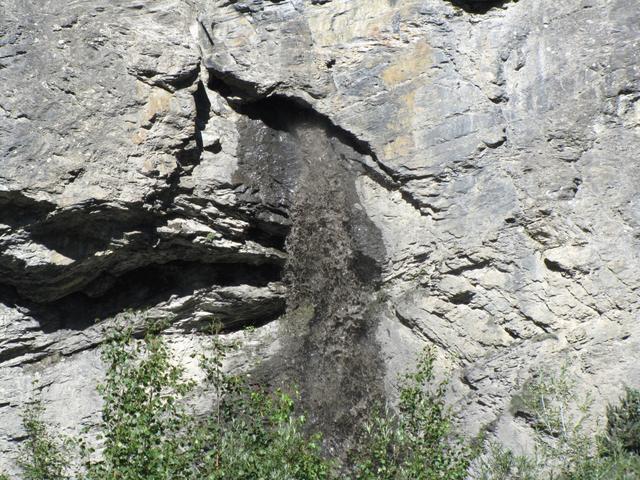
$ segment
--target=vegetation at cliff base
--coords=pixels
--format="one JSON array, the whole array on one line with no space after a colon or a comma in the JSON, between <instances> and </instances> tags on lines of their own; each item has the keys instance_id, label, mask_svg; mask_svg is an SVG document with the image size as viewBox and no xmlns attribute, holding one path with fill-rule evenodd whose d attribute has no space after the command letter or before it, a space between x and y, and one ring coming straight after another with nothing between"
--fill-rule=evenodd
<instances>
[{"instance_id":1,"label":"vegetation at cliff base","mask_svg":"<svg viewBox=\"0 0 640 480\"><path fill-rule=\"evenodd\" d=\"M434 373L434 356L430 350L426 350L419 360L416 370L406 375L400 385L400 396L398 408L394 411L378 408L365 425L359 446L353 454L351 465L356 480L391 480L432 479L463 480L467 475L468 468L473 456L472 449L453 431L452 414L444 401L446 383L440 383L433 391L424 387L433 383Z\"/></svg>"},{"instance_id":2,"label":"vegetation at cliff base","mask_svg":"<svg viewBox=\"0 0 640 480\"><path fill-rule=\"evenodd\" d=\"M326 478L330 465L320 454L319 438L307 438L303 433L305 418L295 413L292 395L281 391L271 393L249 386L246 377L229 375L223 371L222 364L227 347L214 334L208 353L200 358L200 364L205 373L205 383L215 394L210 414L201 417L187 407L186 397L198 387L195 382L184 380L184 371L171 362L169 349L161 336L153 331L142 340L133 339L129 331L111 340L103 350L103 357L108 367L106 379L99 389L105 399L101 427L104 437L104 445L98 461L85 461L86 477L91 480L109 480L164 479L169 480L208 479L253 479Z\"/></svg>"},{"instance_id":3,"label":"vegetation at cliff base","mask_svg":"<svg viewBox=\"0 0 640 480\"><path fill-rule=\"evenodd\" d=\"M455 431L452 412L444 400L446 383L434 383L434 354L426 349L414 370L406 374L399 383L399 401L396 408L381 406L373 408L345 462L325 456L321 435L310 433L308 418L295 407L298 395L294 388L272 391L251 384L246 374L229 374L223 367L224 358L232 347L213 331L206 352L198 359L204 378L203 382L188 380L184 370L173 362L170 350L157 327L141 338L135 338L131 330L124 328L104 345L102 355L108 370L99 391L104 401L98 443L83 438L71 440L56 433L57 429L43 420L44 408L38 398L24 411L23 422L26 434L19 465L24 480L327 480L336 479L361 480L630 480L640 478L640 391L628 388L619 405L608 407L605 432L593 439L583 429L587 408L576 409L570 404L574 387L565 370L554 376L541 372L524 386L517 408L524 413L537 436L535 456L519 456L494 442L487 442L482 453ZM204 391L209 395L208 414L198 413L193 405ZM0 473L0 480L10 479Z\"/></svg>"},{"instance_id":4,"label":"vegetation at cliff base","mask_svg":"<svg viewBox=\"0 0 640 480\"><path fill-rule=\"evenodd\" d=\"M56 436L53 432L53 428L43 420L44 406L40 400L36 399L32 404L28 405L23 414L22 422L26 435L26 439L22 445L22 451L18 463L22 471L24 480L64 480L70 477L69 453L72 447L69 439ZM0 474L0 480L4 477Z\"/></svg>"},{"instance_id":5,"label":"vegetation at cliff base","mask_svg":"<svg viewBox=\"0 0 640 480\"><path fill-rule=\"evenodd\" d=\"M575 384L565 367L553 374L540 369L522 390L515 413L525 417L534 430L535 450L532 456L517 455L498 444L492 443L488 450L476 463L472 478L476 480L640 480L640 456L637 449L640 441L640 391L628 388L619 405L607 407L606 427L603 433L593 436L585 426L591 402L588 397L581 403L575 403Z\"/></svg>"}]
</instances>

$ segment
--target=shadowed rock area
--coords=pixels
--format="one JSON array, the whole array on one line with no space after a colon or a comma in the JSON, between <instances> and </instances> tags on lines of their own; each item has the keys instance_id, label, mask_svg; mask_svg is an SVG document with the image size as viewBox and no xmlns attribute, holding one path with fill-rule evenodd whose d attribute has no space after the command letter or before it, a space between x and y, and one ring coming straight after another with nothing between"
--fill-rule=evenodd
<instances>
[{"instance_id":1,"label":"shadowed rock area","mask_svg":"<svg viewBox=\"0 0 640 480\"><path fill-rule=\"evenodd\" d=\"M378 323L377 312L371 307L380 284L385 251L380 232L367 216L356 192L356 177L366 174L364 155L348 144L348 136L312 110L281 97L272 97L238 107L244 116L240 129L243 142L239 150L239 168L235 176L251 189L270 213L280 212L286 217L289 231L286 242L288 260L284 271L288 288L287 313L282 321L285 343L284 351L259 369L267 382L274 380L300 385L303 405L311 415L311 425L325 433L325 447L340 452L373 400L381 400L384 395L382 384L384 368L375 336Z\"/></svg>"}]
</instances>

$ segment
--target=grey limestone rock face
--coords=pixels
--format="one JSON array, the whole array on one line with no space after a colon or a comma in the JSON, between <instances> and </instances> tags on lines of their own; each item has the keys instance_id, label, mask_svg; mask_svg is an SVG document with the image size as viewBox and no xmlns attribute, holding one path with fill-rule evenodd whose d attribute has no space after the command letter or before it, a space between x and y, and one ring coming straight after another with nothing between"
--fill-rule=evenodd
<instances>
[{"instance_id":1,"label":"grey limestone rock face","mask_svg":"<svg viewBox=\"0 0 640 480\"><path fill-rule=\"evenodd\" d=\"M340 449L371 400L396 397L394 381L426 343L437 347L439 368L450 377L449 397L469 435L488 427L490 434L520 451L527 448L530 429L511 402L537 367L554 369L566 363L577 382L576 396L593 395L595 416L627 386L640 386L638 295L640 284L640 10L634 0L517 1L371 0L81 0L77 2L1 0L0 9L0 466L9 472L23 434L18 413L37 389L46 401L48 418L68 432L96 424L101 403L94 387L103 375L98 348L116 315L132 309L171 323L167 336L179 359L198 349L201 329L217 318L233 336L250 324L245 349L232 359L229 368L245 368L261 360L256 372L272 385L284 380L299 383L315 424L327 433L328 448Z\"/></svg>"}]
</instances>

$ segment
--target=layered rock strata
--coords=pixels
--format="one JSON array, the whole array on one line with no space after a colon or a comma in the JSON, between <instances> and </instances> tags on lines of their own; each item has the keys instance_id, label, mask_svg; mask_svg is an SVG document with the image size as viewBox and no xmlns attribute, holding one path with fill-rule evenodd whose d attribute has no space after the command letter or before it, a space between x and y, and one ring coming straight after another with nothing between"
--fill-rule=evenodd
<instances>
[{"instance_id":1,"label":"layered rock strata","mask_svg":"<svg viewBox=\"0 0 640 480\"><path fill-rule=\"evenodd\" d=\"M198 349L201 329L216 318L232 336L251 324L244 350L231 359L233 369L252 364L267 383L298 382L315 424L327 433L327 448L339 449L372 399L395 397L394 381L426 343L437 346L439 366L450 378L450 397L464 429L472 435L483 428L515 449L526 449L530 429L512 401L536 367L554 369L566 363L577 384L576 396L593 395L595 416L627 385L640 386L638 300L640 105L640 11L633 0L524 1L364 0L80 0L76 2L5 0L0 4L0 440L0 468L9 469L23 435L19 413L36 388L47 402L47 419L72 432L97 421L101 402L94 388L103 373L98 351L114 316L130 309L169 323L168 340L189 369L188 352Z\"/></svg>"}]
</instances>

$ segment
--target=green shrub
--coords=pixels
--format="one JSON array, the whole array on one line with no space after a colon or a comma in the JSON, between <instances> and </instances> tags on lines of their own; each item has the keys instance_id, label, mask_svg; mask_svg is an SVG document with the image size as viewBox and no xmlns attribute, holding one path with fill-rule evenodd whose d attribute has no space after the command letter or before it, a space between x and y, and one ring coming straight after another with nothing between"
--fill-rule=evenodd
<instances>
[{"instance_id":1,"label":"green shrub","mask_svg":"<svg viewBox=\"0 0 640 480\"><path fill-rule=\"evenodd\" d=\"M44 409L41 399L37 397L26 409L22 418L22 422L26 435L26 439L22 445L18 465L22 470L24 480L65 480L70 478L68 453L72 447L68 438L55 436L52 428L42 420Z\"/></svg>"},{"instance_id":2,"label":"green shrub","mask_svg":"<svg viewBox=\"0 0 640 480\"><path fill-rule=\"evenodd\" d=\"M153 332L140 341L133 338L129 329L109 340L103 350L103 359L108 366L105 382L99 387L104 399L101 430L105 439L101 462L87 464L88 478L94 480L161 480L218 479L251 480L325 479L329 474L332 465L320 455L320 439L316 436L309 439L303 433L305 418L294 414L293 398L280 390L272 394L249 386L246 377L227 375L222 367L228 347L214 335L208 353L201 358L201 365L216 397L211 415L202 419L186 408L186 396L194 390L195 384L184 380L183 371L171 362L170 353L162 337Z\"/></svg>"},{"instance_id":3,"label":"green shrub","mask_svg":"<svg viewBox=\"0 0 640 480\"><path fill-rule=\"evenodd\" d=\"M584 427L592 402L589 396L578 405L575 401L575 380L569 376L568 369L566 365L556 372L539 369L524 387L520 399L520 412L525 414L536 434L535 462L542 477L554 478L564 475L576 465L592 457L596 446L595 439Z\"/></svg>"},{"instance_id":4,"label":"green shrub","mask_svg":"<svg viewBox=\"0 0 640 480\"><path fill-rule=\"evenodd\" d=\"M419 361L416 371L406 375L400 386L400 399L397 413L379 408L365 426L359 445L352 457L354 478L358 480L426 480L435 479L460 480L465 479L472 455L470 448L464 444L461 438L453 432L451 412L444 402L445 383L440 383L432 392L427 388L434 380L434 356L432 350L425 350Z\"/></svg>"},{"instance_id":5,"label":"green shrub","mask_svg":"<svg viewBox=\"0 0 640 480\"><path fill-rule=\"evenodd\" d=\"M600 448L603 455L613 455L618 452L626 452L640 455L640 390L628 388L625 389L625 395L618 406L608 406L606 411L607 423L604 435L601 437Z\"/></svg>"},{"instance_id":6,"label":"green shrub","mask_svg":"<svg viewBox=\"0 0 640 480\"><path fill-rule=\"evenodd\" d=\"M640 456L626 453L612 456L591 456L585 455L585 457L574 463L567 466L566 470L558 477L558 480L636 480L640 479Z\"/></svg>"},{"instance_id":7,"label":"green shrub","mask_svg":"<svg viewBox=\"0 0 640 480\"><path fill-rule=\"evenodd\" d=\"M207 387L217 396L209 420L198 422L191 435L204 448L198 455L200 460L196 462L199 477L211 480L226 479L249 480L260 479L279 480L300 479L317 480L329 478L334 467L333 463L325 459L321 453L321 437L317 435L306 436L306 416L295 414L294 398L298 398L296 392L292 395L280 390L270 393L258 387L250 387L246 375L230 375L223 370L223 360L230 347L222 342L217 335L213 335L208 352L202 356L200 363L206 374Z\"/></svg>"},{"instance_id":8,"label":"green shrub","mask_svg":"<svg viewBox=\"0 0 640 480\"><path fill-rule=\"evenodd\" d=\"M322 457L320 449L320 439L317 435L309 439L304 435L305 418L294 414L294 402L288 394L279 391L269 395L258 390L240 400L230 415L222 419L221 429L214 458L205 462L204 469L209 479L236 479L240 480L267 479L280 480L299 479L318 480L328 478L332 468L331 464ZM218 424L212 431L218 432Z\"/></svg>"},{"instance_id":9,"label":"green shrub","mask_svg":"<svg viewBox=\"0 0 640 480\"><path fill-rule=\"evenodd\" d=\"M562 368L558 373L538 371L525 386L517 403L517 412L524 414L536 432L536 444L535 455L531 457L519 456L499 445L492 444L483 457L476 462L473 480L533 480L538 479L561 480L640 480L640 456L635 453L640 441L638 426L640 394L637 390L628 389L619 406L607 406L607 426L604 434L595 438L583 428L590 404L589 398L580 405L575 405L575 383L568 375L567 368Z\"/></svg>"},{"instance_id":10,"label":"green shrub","mask_svg":"<svg viewBox=\"0 0 640 480\"><path fill-rule=\"evenodd\" d=\"M142 340L134 339L129 328L107 341L101 356L107 367L106 379L98 388L104 400L101 426L104 443L101 462L88 464L88 479L103 480L178 479L189 478L189 458L187 454L190 449L188 427L191 419L180 400L195 386L182 379L182 370L171 363L168 349L162 337L152 332Z\"/></svg>"},{"instance_id":11,"label":"green shrub","mask_svg":"<svg viewBox=\"0 0 640 480\"><path fill-rule=\"evenodd\" d=\"M577 459L568 466L561 477L562 480L636 480L640 478L640 390L627 388L618 406L608 405L606 413L607 423L604 433L598 437L598 455L586 455Z\"/></svg>"},{"instance_id":12,"label":"green shrub","mask_svg":"<svg viewBox=\"0 0 640 480\"><path fill-rule=\"evenodd\" d=\"M479 458L474 466L472 477L475 480L535 480L540 478L539 466L534 459L528 457L523 455L516 455L512 451L497 443L491 442L488 446L487 451Z\"/></svg>"}]
</instances>

